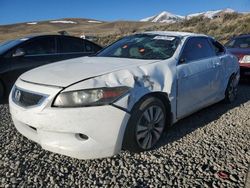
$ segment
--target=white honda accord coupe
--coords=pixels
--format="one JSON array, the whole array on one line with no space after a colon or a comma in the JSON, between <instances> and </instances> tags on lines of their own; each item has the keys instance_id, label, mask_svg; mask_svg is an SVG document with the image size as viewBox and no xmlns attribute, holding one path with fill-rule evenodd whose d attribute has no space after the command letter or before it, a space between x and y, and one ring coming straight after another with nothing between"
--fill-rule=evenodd
<instances>
[{"instance_id":1,"label":"white honda accord coupe","mask_svg":"<svg viewBox=\"0 0 250 188\"><path fill-rule=\"evenodd\" d=\"M40 67L25 73L16 81L9 98L10 110L14 124L18 131L26 137L38 143L46 150L81 159L108 157L118 153L122 148L134 152L149 150L155 147L162 135L166 127L171 125L186 116L205 107L222 100L232 102L236 96L239 77L239 65L236 57L230 55L222 45L212 38L205 35L177 32L146 32L125 37L105 48L94 57L85 57L68 60Z\"/></svg>"}]
</instances>

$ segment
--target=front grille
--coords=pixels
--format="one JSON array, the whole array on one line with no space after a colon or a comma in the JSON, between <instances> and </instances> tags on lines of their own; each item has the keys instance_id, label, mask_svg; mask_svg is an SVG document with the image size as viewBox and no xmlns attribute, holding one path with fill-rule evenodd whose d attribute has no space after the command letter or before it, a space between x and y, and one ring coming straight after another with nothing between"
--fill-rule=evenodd
<instances>
[{"instance_id":1,"label":"front grille","mask_svg":"<svg viewBox=\"0 0 250 188\"><path fill-rule=\"evenodd\" d=\"M12 98L15 103L19 105L24 107L28 107L35 106L41 104L41 103L46 97L44 95L30 92L26 91L23 90L16 87L15 87L12 94Z\"/></svg>"}]
</instances>

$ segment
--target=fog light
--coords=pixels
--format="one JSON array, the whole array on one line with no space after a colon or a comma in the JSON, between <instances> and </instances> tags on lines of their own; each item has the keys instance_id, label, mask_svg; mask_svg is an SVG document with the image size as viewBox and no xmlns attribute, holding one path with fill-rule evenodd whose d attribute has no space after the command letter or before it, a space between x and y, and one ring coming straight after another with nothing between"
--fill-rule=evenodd
<instances>
[{"instance_id":1,"label":"fog light","mask_svg":"<svg viewBox=\"0 0 250 188\"><path fill-rule=\"evenodd\" d=\"M80 140L88 140L88 136L81 133L77 133L76 135L76 139L77 138Z\"/></svg>"}]
</instances>

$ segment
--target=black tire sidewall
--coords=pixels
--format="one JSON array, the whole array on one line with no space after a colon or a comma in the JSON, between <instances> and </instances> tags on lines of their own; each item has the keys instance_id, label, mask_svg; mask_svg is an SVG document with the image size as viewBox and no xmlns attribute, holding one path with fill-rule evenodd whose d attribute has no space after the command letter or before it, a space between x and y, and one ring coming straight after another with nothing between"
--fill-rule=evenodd
<instances>
[{"instance_id":1,"label":"black tire sidewall","mask_svg":"<svg viewBox=\"0 0 250 188\"><path fill-rule=\"evenodd\" d=\"M137 124L145 110L151 106L160 106L162 109L164 113L165 117L165 123L166 125L167 117L167 112L166 108L161 100L155 97L149 97L136 104L135 106L131 112L131 116L128 122L125 132L123 140L123 149L128 150L132 152L139 152L146 151L146 150L141 148L138 143L136 137L136 128ZM149 148L148 150L152 149L153 148Z\"/></svg>"},{"instance_id":2,"label":"black tire sidewall","mask_svg":"<svg viewBox=\"0 0 250 188\"><path fill-rule=\"evenodd\" d=\"M234 102L237 96L235 96L233 100L230 100L229 93L230 86L233 81L235 80L235 76L233 75L232 75L229 80L228 83L225 94L225 99L224 100L225 102L230 104L230 103Z\"/></svg>"}]
</instances>

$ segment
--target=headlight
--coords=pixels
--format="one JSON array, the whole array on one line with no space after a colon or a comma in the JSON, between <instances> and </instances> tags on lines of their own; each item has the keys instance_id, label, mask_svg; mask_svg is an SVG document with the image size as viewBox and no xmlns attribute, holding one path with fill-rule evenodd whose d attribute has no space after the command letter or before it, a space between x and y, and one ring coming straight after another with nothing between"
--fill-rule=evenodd
<instances>
[{"instance_id":1,"label":"headlight","mask_svg":"<svg viewBox=\"0 0 250 188\"><path fill-rule=\"evenodd\" d=\"M250 63L250 55L245 55L238 61L241 63Z\"/></svg>"},{"instance_id":2,"label":"headlight","mask_svg":"<svg viewBox=\"0 0 250 188\"><path fill-rule=\"evenodd\" d=\"M121 86L123 87L102 88L91 89L75 91L65 92L60 93L56 98L54 102L53 106L58 107L77 107L92 106L105 105L109 104L113 102L128 92L130 88L125 86Z\"/></svg>"}]
</instances>

